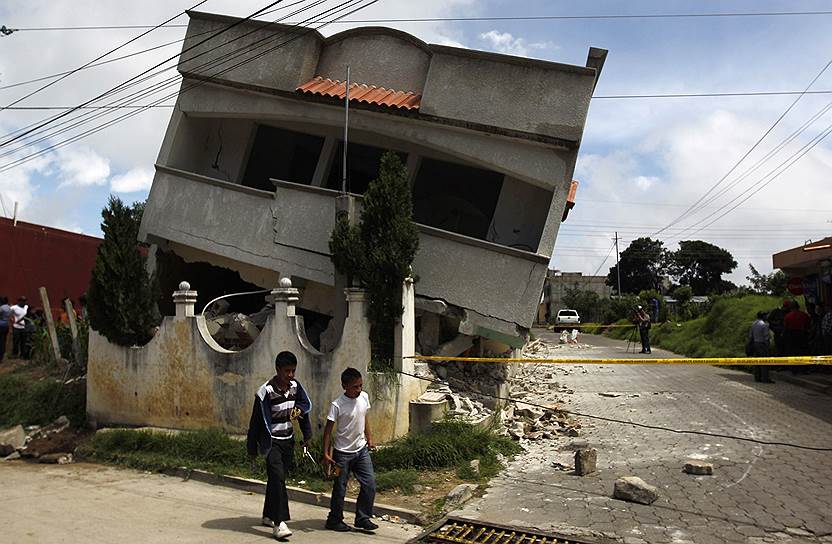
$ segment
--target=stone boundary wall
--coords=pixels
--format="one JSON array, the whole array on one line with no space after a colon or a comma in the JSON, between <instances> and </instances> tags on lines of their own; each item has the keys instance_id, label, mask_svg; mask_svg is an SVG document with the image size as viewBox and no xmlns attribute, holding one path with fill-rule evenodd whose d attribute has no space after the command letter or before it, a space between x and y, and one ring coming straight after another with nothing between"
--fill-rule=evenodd
<instances>
[{"instance_id":1,"label":"stone boundary wall","mask_svg":"<svg viewBox=\"0 0 832 544\"><path fill-rule=\"evenodd\" d=\"M285 277L274 291L275 312L252 345L238 353L224 349L209 336L204 317L194 315L195 293L185 281L174 294L177 316L165 317L157 333L148 344L138 347L124 347L113 344L95 331L90 331L87 385L87 414L94 425L154 426L181 429L220 428L232 433L246 433L257 388L274 374L274 357L279 351L291 350L299 360L296 376L308 392L313 402L312 424L315 435L322 433L329 404L342 393L339 374L350 365L365 375L365 387L372 404L370 424L376 441L383 442L405 434L408 429L408 403L425 391L425 383L403 375L367 373L370 358L369 323L365 317L366 296L362 290L346 289L349 312L338 345L328 353L318 352L306 339L302 317L295 315L295 306L300 294ZM402 341L397 341L397 370L412 365L412 360L403 358ZM403 323L413 326L412 302L409 316L403 316ZM405 296L412 295L412 283L405 287Z\"/></svg>"}]
</instances>

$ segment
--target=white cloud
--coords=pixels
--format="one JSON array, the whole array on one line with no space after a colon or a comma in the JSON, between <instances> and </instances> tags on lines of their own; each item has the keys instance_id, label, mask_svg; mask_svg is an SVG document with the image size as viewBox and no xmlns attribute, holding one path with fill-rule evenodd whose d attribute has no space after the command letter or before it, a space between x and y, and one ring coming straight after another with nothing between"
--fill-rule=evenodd
<instances>
[{"instance_id":1,"label":"white cloud","mask_svg":"<svg viewBox=\"0 0 832 544\"><path fill-rule=\"evenodd\" d=\"M500 53L521 56L528 56L533 51L553 48L556 46L551 42L536 42L530 43L523 38L516 38L511 34L507 32L500 32L496 30L491 30L479 35L480 39L488 44L490 48Z\"/></svg>"},{"instance_id":2,"label":"white cloud","mask_svg":"<svg viewBox=\"0 0 832 544\"><path fill-rule=\"evenodd\" d=\"M134 168L123 174L113 177L110 184L112 191L120 193L129 193L149 190L152 184L153 178L153 170L149 168Z\"/></svg>"},{"instance_id":3,"label":"white cloud","mask_svg":"<svg viewBox=\"0 0 832 544\"><path fill-rule=\"evenodd\" d=\"M660 181L658 177L652 176L645 176L641 175L635 177L633 181L636 186L637 187L642 190L645 191L651 188L655 184Z\"/></svg>"},{"instance_id":4,"label":"white cloud","mask_svg":"<svg viewBox=\"0 0 832 544\"><path fill-rule=\"evenodd\" d=\"M575 176L582 181L576 207L562 227L554 257L554 265L563 270L582 270L587 274L596 269L607 253L614 230L623 238L622 250L636 237L647 236L674 220L721 178L769 127L771 122L747 112L715 111L692 120L677 119L674 123L652 127L626 145L622 142L606 153L580 154ZM830 119L821 119L799 142L795 142L711 203L659 235L668 249L677 250L679 240L700 239L728 249L738 262L738 268L726 278L739 284L744 283L751 263L764 274L772 269L771 253L802 244L805 239L827 236L832 212L823 213L824 203L832 199L832 190L828 183L828 173L832 165L832 148L819 144L791 168L737 208L701 232L697 230L730 209L735 204L763 185L768 178L764 177L828 124ZM711 195L717 194L736 180L788 134L794 127L786 126L774 132ZM614 261L607 260L599 273L605 273ZM803 122L799 115L795 123Z\"/></svg>"},{"instance_id":5,"label":"white cloud","mask_svg":"<svg viewBox=\"0 0 832 544\"><path fill-rule=\"evenodd\" d=\"M100 155L90 147L84 146L68 146L58 151L55 161L58 170L59 188L70 186L82 187L96 185L105 185L110 174L110 165L108 159Z\"/></svg>"}]
</instances>

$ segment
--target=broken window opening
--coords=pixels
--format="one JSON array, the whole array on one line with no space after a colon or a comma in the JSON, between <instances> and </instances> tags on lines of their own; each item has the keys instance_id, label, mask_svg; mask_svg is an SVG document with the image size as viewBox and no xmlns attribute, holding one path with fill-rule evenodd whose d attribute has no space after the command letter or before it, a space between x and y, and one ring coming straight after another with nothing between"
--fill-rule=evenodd
<instances>
[{"instance_id":1,"label":"broken window opening","mask_svg":"<svg viewBox=\"0 0 832 544\"><path fill-rule=\"evenodd\" d=\"M175 315L175 307L170 296L165 294L177 290L180 281L187 280L198 293L198 297L194 310L197 315L201 313L205 304L217 297L227 294L261 290L263 287L247 282L241 278L238 272L204 262L187 262L172 251L157 249L157 276L160 289L159 309L162 315ZM243 349L252 344L264 326L269 316L274 314L274 305L265 301L266 293L258 295L251 295L232 297L215 302L205 312L207 327L213 339L224 348L235 351Z\"/></svg>"},{"instance_id":2,"label":"broken window opening","mask_svg":"<svg viewBox=\"0 0 832 544\"><path fill-rule=\"evenodd\" d=\"M488 234L502 186L504 175L496 172L424 157L416 177L414 188L414 222L484 240Z\"/></svg>"},{"instance_id":3,"label":"broken window opening","mask_svg":"<svg viewBox=\"0 0 832 544\"><path fill-rule=\"evenodd\" d=\"M263 125L259 125L248 161L242 184L249 187L269 191L275 191L274 185L269 179L273 178L310 186L324 143L324 137Z\"/></svg>"},{"instance_id":4,"label":"broken window opening","mask_svg":"<svg viewBox=\"0 0 832 544\"><path fill-rule=\"evenodd\" d=\"M296 314L303 317L304 328L307 339L314 348L320 351L321 347L321 334L327 329L332 318L331 316L296 306Z\"/></svg>"},{"instance_id":5,"label":"broken window opening","mask_svg":"<svg viewBox=\"0 0 832 544\"><path fill-rule=\"evenodd\" d=\"M364 194L370 182L378 178L381 157L388 149L354 143L350 143L348 147L347 167L348 171L348 184L347 191L356 194ZM326 183L326 188L340 191L342 187L343 171L343 143L341 139L338 144L331 163L328 177ZM407 160L407 154L402 152L396 152L404 164Z\"/></svg>"}]
</instances>

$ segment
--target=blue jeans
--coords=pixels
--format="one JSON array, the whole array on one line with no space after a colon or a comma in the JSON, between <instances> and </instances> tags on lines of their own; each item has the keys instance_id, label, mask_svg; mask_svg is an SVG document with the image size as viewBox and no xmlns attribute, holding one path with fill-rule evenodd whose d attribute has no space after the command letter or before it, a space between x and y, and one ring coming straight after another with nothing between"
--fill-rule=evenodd
<instances>
[{"instance_id":1,"label":"blue jeans","mask_svg":"<svg viewBox=\"0 0 832 544\"><path fill-rule=\"evenodd\" d=\"M354 453L349 453L333 450L333 459L341 470L341 474L334 482L329 513L327 523L335 524L343 520L343 508L350 471L354 474L360 485L360 491L357 499L355 524L371 518L376 490L374 471L368 448L366 446L361 450Z\"/></svg>"}]
</instances>

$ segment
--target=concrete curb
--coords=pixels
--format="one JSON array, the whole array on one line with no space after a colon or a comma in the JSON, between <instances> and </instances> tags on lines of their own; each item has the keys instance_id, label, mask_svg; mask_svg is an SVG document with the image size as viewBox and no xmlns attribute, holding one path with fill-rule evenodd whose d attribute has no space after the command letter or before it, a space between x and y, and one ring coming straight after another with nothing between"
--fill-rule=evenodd
<instances>
[{"instance_id":1,"label":"concrete curb","mask_svg":"<svg viewBox=\"0 0 832 544\"><path fill-rule=\"evenodd\" d=\"M163 473L167 475L214 485L218 485L249 492L261 494L265 494L266 482L258 480L224 475L218 475L201 470L179 467L179 468L163 470ZM316 492L296 487L287 486L289 500L311 505L328 507L330 499L330 494ZM376 516L386 515L397 516L408 523L419 524L420 512L388 505L376 503L373 508ZM355 512L356 500L346 497L344 507L345 511Z\"/></svg>"},{"instance_id":2,"label":"concrete curb","mask_svg":"<svg viewBox=\"0 0 832 544\"><path fill-rule=\"evenodd\" d=\"M819 383L792 375L787 372L772 372L772 378L776 381L781 381L816 391L828 395L832 396L832 386Z\"/></svg>"}]
</instances>

